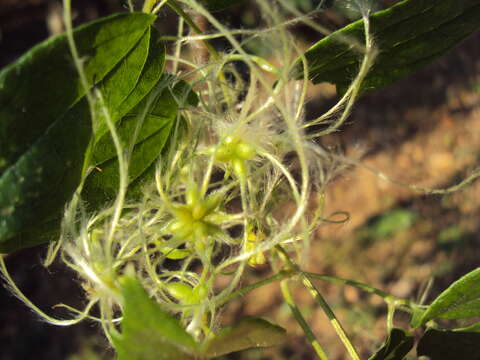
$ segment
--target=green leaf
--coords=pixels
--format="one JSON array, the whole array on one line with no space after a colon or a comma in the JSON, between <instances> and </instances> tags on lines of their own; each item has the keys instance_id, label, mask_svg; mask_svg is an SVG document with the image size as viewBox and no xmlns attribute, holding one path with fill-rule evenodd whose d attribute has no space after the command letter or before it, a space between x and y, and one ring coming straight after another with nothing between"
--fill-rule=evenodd
<instances>
[{"instance_id":1,"label":"green leaf","mask_svg":"<svg viewBox=\"0 0 480 360\"><path fill-rule=\"evenodd\" d=\"M417 347L417 356L427 356L431 360L444 360L448 359L463 360L480 360L480 334L473 332L459 332L430 329L422 336Z\"/></svg>"},{"instance_id":2,"label":"green leaf","mask_svg":"<svg viewBox=\"0 0 480 360\"><path fill-rule=\"evenodd\" d=\"M214 12L224 10L232 6L234 6L244 2L246 0L202 0L200 1L209 11Z\"/></svg>"},{"instance_id":3,"label":"green leaf","mask_svg":"<svg viewBox=\"0 0 480 360\"><path fill-rule=\"evenodd\" d=\"M118 123L117 130L119 136L125 149L131 146L130 142L138 123L146 112L134 146L129 165L129 184L138 184L137 180L151 175L152 180L155 167L155 162L165 146L178 114L179 106L196 105L197 101L196 96L186 82L179 82L174 86L170 85L175 80L168 76L164 76L157 88L130 113ZM96 142L92 157L95 168L86 180L83 195L89 205L95 208L115 198L119 187L119 164L115 148L109 132ZM134 186L134 189L130 188L130 195L136 190L141 186Z\"/></svg>"},{"instance_id":4,"label":"green leaf","mask_svg":"<svg viewBox=\"0 0 480 360\"><path fill-rule=\"evenodd\" d=\"M3 172L30 148L59 117L85 94L77 73L73 64L65 35L61 35L51 38L34 47L17 61L0 72L0 145L1 163L0 172ZM87 78L91 81L100 81L123 59L138 42L155 18L144 14L117 14L79 27L73 33L80 55L85 58L84 68ZM32 125L33 118L36 126Z\"/></svg>"},{"instance_id":5,"label":"green leaf","mask_svg":"<svg viewBox=\"0 0 480 360\"><path fill-rule=\"evenodd\" d=\"M135 46L121 61L96 87L101 92L105 105L109 112L111 119L114 123L122 117L135 106L138 102L142 100L159 80L164 66L164 47L156 45L156 33L149 28ZM93 124L95 140L97 140L108 132L108 127L100 110L97 115Z\"/></svg>"},{"instance_id":6,"label":"green leaf","mask_svg":"<svg viewBox=\"0 0 480 360\"><path fill-rule=\"evenodd\" d=\"M373 236L380 237L387 237L400 231L407 229L412 226L416 218L416 214L414 212L404 209L394 209L380 216L371 227L371 231Z\"/></svg>"},{"instance_id":7,"label":"green leaf","mask_svg":"<svg viewBox=\"0 0 480 360\"><path fill-rule=\"evenodd\" d=\"M234 352L251 348L275 346L281 344L285 341L286 331L281 327L274 325L267 321L259 318L243 318L236 326L229 328L222 329L218 335L208 342L205 346L204 354L208 357L216 357Z\"/></svg>"},{"instance_id":8,"label":"green leaf","mask_svg":"<svg viewBox=\"0 0 480 360\"><path fill-rule=\"evenodd\" d=\"M443 318L444 319L457 319L473 317L480 315L480 268L477 268L456 281L452 284L434 300L426 310L412 322L412 327L418 327L433 319Z\"/></svg>"},{"instance_id":9,"label":"green leaf","mask_svg":"<svg viewBox=\"0 0 480 360\"><path fill-rule=\"evenodd\" d=\"M391 331L384 345L373 355L368 360L401 360L405 358L405 357L412 348L414 344L414 337L409 333L401 329L395 328L391 330Z\"/></svg>"},{"instance_id":10,"label":"green leaf","mask_svg":"<svg viewBox=\"0 0 480 360\"><path fill-rule=\"evenodd\" d=\"M15 63L4 69L0 75L0 252L7 252L46 241L45 236L37 237L39 230L50 232L44 223L57 224L63 208L80 182L86 152L91 139L92 129L88 104L70 55L65 35L60 35L37 45ZM85 71L88 79L103 83L113 78L116 71L126 72L128 63L132 60L132 74L120 83L116 82L118 91L131 90L137 85L138 63L131 55L137 53L138 46L149 33L149 29L154 20L153 16L142 14L118 14L80 27L73 32L81 56L85 58ZM113 104L123 100L118 92L109 94Z\"/></svg>"},{"instance_id":11,"label":"green leaf","mask_svg":"<svg viewBox=\"0 0 480 360\"><path fill-rule=\"evenodd\" d=\"M126 277L122 279L122 292L124 300L123 311L123 319L121 325L121 334L113 333L113 341L119 360L176 360L191 359L193 354L197 352L198 345L174 317L160 308L159 304L153 301L137 280Z\"/></svg>"},{"instance_id":12,"label":"green leaf","mask_svg":"<svg viewBox=\"0 0 480 360\"><path fill-rule=\"evenodd\" d=\"M383 87L412 73L440 56L475 31L480 27L480 3L476 0L405 0L385 10L372 14L370 20L374 40L380 52L373 67L362 84L362 91L369 91ZM315 83L326 82L336 84L338 92L343 93L357 73L362 56L349 45L339 39L340 37L353 39L364 43L363 19L353 23L333 33L312 46L305 54L308 61L310 79ZM297 77L301 77L302 67L300 63L296 68L295 73Z\"/></svg>"}]
</instances>

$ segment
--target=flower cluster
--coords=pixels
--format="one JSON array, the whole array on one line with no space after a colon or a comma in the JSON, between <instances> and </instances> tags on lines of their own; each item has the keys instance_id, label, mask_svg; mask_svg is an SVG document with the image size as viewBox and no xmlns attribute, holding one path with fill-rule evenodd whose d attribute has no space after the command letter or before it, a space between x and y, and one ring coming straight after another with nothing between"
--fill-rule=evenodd
<instances>
[{"instance_id":1,"label":"flower cluster","mask_svg":"<svg viewBox=\"0 0 480 360\"><path fill-rule=\"evenodd\" d=\"M332 166L331 157L307 135L309 126L323 122L327 128L339 126L332 114L337 113L339 123L347 114L356 93L350 90L326 117L309 121L304 118L308 73L302 81L292 78L292 69L300 66L296 54L301 53L287 28L296 21L282 18L287 13L297 14L287 1L257 1L268 27L253 33L227 29L196 1L185 0L217 30L210 35L179 37L176 47L176 56L167 57L176 73L161 84L170 90L179 110L166 150L159 158L150 182L145 184L142 198L128 198L128 181L120 181L119 196L112 205L89 217L83 212L82 202L76 199L67 210L60 244L63 261L80 274L89 299L88 307L77 318L85 318L94 304L99 304L101 322L108 337L116 323L115 317L122 305L122 297L118 280L128 267L141 282L146 290L166 309L178 315L186 329L198 340L206 338L216 327L218 310L238 287L248 267L263 266L279 267L280 261L273 250L279 246L298 255L308 247L310 235L322 218L321 201L314 210L311 205L313 196L321 195ZM221 36L230 43L230 50L224 54L212 53L208 64L185 60L189 44ZM247 53L243 46L252 37L262 37L265 44L270 44L271 62ZM199 99L199 106L192 106L185 100L190 95L173 90L183 78L190 82ZM128 163L122 149L117 150L121 162L119 178L128 179ZM219 287L220 279L229 277L227 286ZM288 216L277 214L288 210Z\"/></svg>"}]
</instances>

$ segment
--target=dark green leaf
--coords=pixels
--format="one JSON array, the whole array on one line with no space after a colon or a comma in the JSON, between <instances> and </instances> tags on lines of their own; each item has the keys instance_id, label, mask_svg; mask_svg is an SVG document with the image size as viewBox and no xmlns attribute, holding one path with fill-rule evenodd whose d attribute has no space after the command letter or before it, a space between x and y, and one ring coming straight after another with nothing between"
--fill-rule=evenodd
<instances>
[{"instance_id":1,"label":"dark green leaf","mask_svg":"<svg viewBox=\"0 0 480 360\"><path fill-rule=\"evenodd\" d=\"M85 153L91 140L92 130L89 109L76 70L72 63L65 35L50 39L35 47L15 63L3 70L0 75L0 252L7 252L45 241L45 236L37 237L40 227L47 232L44 222L57 223L63 208L74 192L82 176ZM149 28L155 17L142 14L118 14L80 27L73 33L81 56L85 58L85 71L89 79L106 83L108 79L112 79L119 91L131 92L136 87L138 74L136 57L146 57L137 51L145 36L150 34ZM129 63L136 68L132 70L133 75L120 82L113 74L117 71L125 72ZM113 99L111 103L125 102L121 94L110 92L106 98Z\"/></svg>"},{"instance_id":2,"label":"dark green leaf","mask_svg":"<svg viewBox=\"0 0 480 360\"><path fill-rule=\"evenodd\" d=\"M0 248L0 252L6 253L20 249L31 247L39 244L46 243L59 238L61 223L61 216L44 222L35 226L30 227L1 244Z\"/></svg>"},{"instance_id":3,"label":"dark green leaf","mask_svg":"<svg viewBox=\"0 0 480 360\"><path fill-rule=\"evenodd\" d=\"M199 101L197 94L192 89L190 85L184 81L180 81L173 86L173 93L177 106L197 106ZM141 175L130 183L128 190L128 196L135 198L141 198L144 186L153 180L154 178L157 165L155 161L152 165L143 171ZM177 136L181 136L185 130L185 125L181 117L176 116L178 121L172 124L172 133L169 137L169 142L175 143L174 137ZM165 146L170 146L170 143Z\"/></svg>"},{"instance_id":4,"label":"dark green leaf","mask_svg":"<svg viewBox=\"0 0 480 360\"><path fill-rule=\"evenodd\" d=\"M414 344L414 337L407 332L401 329L394 328L390 333L384 345L373 355L368 360L401 360L405 358L405 357L412 348Z\"/></svg>"},{"instance_id":5,"label":"dark green leaf","mask_svg":"<svg viewBox=\"0 0 480 360\"><path fill-rule=\"evenodd\" d=\"M427 356L431 360L480 360L480 334L472 332L464 332L442 331L433 329L429 329L421 339L417 347L417 356Z\"/></svg>"},{"instance_id":6,"label":"dark green leaf","mask_svg":"<svg viewBox=\"0 0 480 360\"><path fill-rule=\"evenodd\" d=\"M120 62L96 87L101 93L106 107L113 122L117 121L128 112L132 108L131 104L135 105L148 93L158 80L163 70L164 61L164 57L161 50L154 51L155 47L151 45L152 32L149 28L135 46ZM108 128L100 110L95 119L94 127L95 140L108 132ZM144 86L136 86L141 84L143 79L147 79L148 91L137 94ZM160 58L156 61L152 61L154 54ZM150 81L151 74L145 74L153 72L153 79ZM132 99L129 98L133 95Z\"/></svg>"},{"instance_id":7,"label":"dark green leaf","mask_svg":"<svg viewBox=\"0 0 480 360\"><path fill-rule=\"evenodd\" d=\"M163 45L159 43L159 37L155 29L149 28L145 35L133 50L124 59L106 79L98 86L104 96L107 107L109 109L112 122L115 123L125 116L147 96L158 83L161 79L165 63L165 49ZM111 138L108 132L108 127L101 117L95 127L95 141L96 147L102 138ZM93 158L93 164L98 163Z\"/></svg>"},{"instance_id":8,"label":"dark green leaf","mask_svg":"<svg viewBox=\"0 0 480 360\"><path fill-rule=\"evenodd\" d=\"M219 334L206 344L204 354L208 357L215 357L250 348L265 347L279 345L285 341L286 331L282 328L272 324L265 320L258 318L244 318L234 327L222 329Z\"/></svg>"},{"instance_id":9,"label":"dark green leaf","mask_svg":"<svg viewBox=\"0 0 480 360\"><path fill-rule=\"evenodd\" d=\"M196 105L196 96L185 82L179 82L171 88L172 77L164 76L164 78L150 96L139 104L132 113L124 117L118 124L117 131L125 149L131 146L130 142L135 131L138 123L147 112L138 133L130 160L129 167L129 184L133 183L149 174L152 180L155 167L155 161L165 146L178 113L179 106ZM119 166L115 147L109 133L106 133L96 144L93 155L93 165L96 167L86 180L84 187L84 197L93 208L115 198L119 187Z\"/></svg>"},{"instance_id":10,"label":"dark green leaf","mask_svg":"<svg viewBox=\"0 0 480 360\"><path fill-rule=\"evenodd\" d=\"M56 216L73 193L78 184L81 177L84 155L91 137L91 125L89 121L84 121L89 115L88 106L75 106L67 115L62 117L62 121L56 123L13 165L8 168L2 175L0 179L0 207L2 214L0 221L0 251L5 252L17 249L23 244L30 243L29 239L16 240L15 236L24 231L30 231Z\"/></svg>"},{"instance_id":11,"label":"dark green leaf","mask_svg":"<svg viewBox=\"0 0 480 360\"><path fill-rule=\"evenodd\" d=\"M418 327L433 319L441 318L448 319L456 319L467 318L480 315L480 268L477 268L453 283L433 301L431 305L419 316L412 322L412 327Z\"/></svg>"},{"instance_id":12,"label":"dark green leaf","mask_svg":"<svg viewBox=\"0 0 480 360\"><path fill-rule=\"evenodd\" d=\"M85 94L73 64L65 35L58 35L36 46L14 63L1 71L0 76L0 172L4 172L7 167L11 165L30 148L59 117ZM117 14L79 27L73 32L80 55L85 58L84 68L88 79L100 81L114 68L137 43L154 20L154 17L143 14Z\"/></svg>"},{"instance_id":13,"label":"dark green leaf","mask_svg":"<svg viewBox=\"0 0 480 360\"><path fill-rule=\"evenodd\" d=\"M209 11L214 12L223 10L235 5L237 5L245 1L246 0L202 0L200 1Z\"/></svg>"},{"instance_id":14,"label":"dark green leaf","mask_svg":"<svg viewBox=\"0 0 480 360\"><path fill-rule=\"evenodd\" d=\"M371 31L376 44L380 51L378 58L362 86L362 91L367 91L383 87L410 74L440 56L475 31L480 28L480 5L478 0L404 0L389 8L371 15ZM346 89L358 70L362 56L349 45L342 41L340 37L364 42L363 19L349 25L337 31L323 39L309 49L305 54L308 61L310 79L315 83L330 82L337 85L337 90L342 93ZM301 78L301 66L297 66L295 73Z\"/></svg>"},{"instance_id":15,"label":"dark green leaf","mask_svg":"<svg viewBox=\"0 0 480 360\"><path fill-rule=\"evenodd\" d=\"M191 354L197 353L197 344L174 317L160 308L159 304L152 300L137 280L130 278L124 278L122 284L122 292L124 300L123 313L123 319L121 325L121 334L113 334L113 341L119 360L178 360L191 359Z\"/></svg>"}]
</instances>

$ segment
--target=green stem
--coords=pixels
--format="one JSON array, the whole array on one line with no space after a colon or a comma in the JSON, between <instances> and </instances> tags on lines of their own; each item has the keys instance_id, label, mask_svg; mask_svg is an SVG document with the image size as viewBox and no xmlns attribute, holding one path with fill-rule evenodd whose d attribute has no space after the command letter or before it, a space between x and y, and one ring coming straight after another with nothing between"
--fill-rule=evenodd
<instances>
[{"instance_id":1,"label":"green stem","mask_svg":"<svg viewBox=\"0 0 480 360\"><path fill-rule=\"evenodd\" d=\"M134 12L134 7L132 1L133 0L127 0L128 7L130 12Z\"/></svg>"},{"instance_id":2,"label":"green stem","mask_svg":"<svg viewBox=\"0 0 480 360\"><path fill-rule=\"evenodd\" d=\"M177 41L175 47L175 60L173 63L172 69L172 73L176 74L177 73L179 61L178 60L181 54L182 43L181 41ZM183 35L184 27L184 20L181 16L179 19L178 30L177 28L179 39Z\"/></svg>"},{"instance_id":3,"label":"green stem","mask_svg":"<svg viewBox=\"0 0 480 360\"><path fill-rule=\"evenodd\" d=\"M352 280L326 275L300 271L292 269L294 270L282 271L270 277L244 287L230 294L229 296L222 299L216 305L221 306L237 297L242 296L258 288L273 282L279 281L303 274L311 279L320 280L351 286L363 291L382 297L387 304L393 306L393 307L407 312L411 312L411 302L407 299L395 297L381 290L366 284Z\"/></svg>"},{"instance_id":4,"label":"green stem","mask_svg":"<svg viewBox=\"0 0 480 360\"><path fill-rule=\"evenodd\" d=\"M281 271L275 275L263 280L245 287L234 292L219 300L216 305L220 306L235 298L262 286L275 281L281 281L281 287L282 293L292 313L297 321L304 331L307 337L317 353L322 360L327 358L311 329L306 322L298 308L294 302L289 290L286 280L294 276L300 276L303 283L320 306L329 319L334 329L347 350L352 360L360 360L359 355L349 339L345 331L331 308L324 298L312 282L311 279L324 280L351 286L375 295L382 297L388 305L388 327L393 328L393 317L395 309L399 308L405 311L411 312L411 304L408 300L394 297L383 291L370 286L366 284L351 280L339 278L331 276L311 273L301 271L297 265L292 261L287 253L280 245L275 248L286 265L287 271Z\"/></svg>"},{"instance_id":5,"label":"green stem","mask_svg":"<svg viewBox=\"0 0 480 360\"><path fill-rule=\"evenodd\" d=\"M247 241L248 233L247 235L248 224L249 218L248 220L249 209L248 204L246 183L245 178L240 177L239 179L241 192L241 197L242 209L243 213L248 214L244 218L243 222L244 232L244 236L243 243L242 247L245 248ZM224 303L222 299L228 298L233 292L233 291L238 284L244 271L246 263L246 260L243 260L240 264L228 286L218 295L219 302Z\"/></svg>"},{"instance_id":6,"label":"green stem","mask_svg":"<svg viewBox=\"0 0 480 360\"><path fill-rule=\"evenodd\" d=\"M276 245L276 250L278 251L279 255L284 261L288 268L296 270L300 274L302 282L307 289L320 306L329 319L332 326L341 340L348 352L352 360L360 360L359 356L344 330L333 311L320 292L316 289L314 285L305 273L300 270L298 266L291 259L286 251L280 245Z\"/></svg>"},{"instance_id":7,"label":"green stem","mask_svg":"<svg viewBox=\"0 0 480 360\"><path fill-rule=\"evenodd\" d=\"M392 331L393 327L393 323L395 311L396 310L394 305L388 304L387 319L387 329L389 334Z\"/></svg>"},{"instance_id":8,"label":"green stem","mask_svg":"<svg viewBox=\"0 0 480 360\"><path fill-rule=\"evenodd\" d=\"M194 32L200 35L203 33L202 31L193 20L181 7L179 3L175 0L167 0L168 6L180 16L191 28ZM220 85L226 101L229 106L233 105L232 104L232 100L227 87L227 82L223 71L220 71L218 75L220 81ZM207 39L201 40L205 46L212 57L217 61L221 61L221 56L211 44Z\"/></svg>"},{"instance_id":9,"label":"green stem","mask_svg":"<svg viewBox=\"0 0 480 360\"><path fill-rule=\"evenodd\" d=\"M301 274L302 282L309 291L314 299L315 299L329 319L333 327L337 333L347 350L350 356L354 360L361 360L353 345L349 339L344 329L336 317L336 316L331 308L324 298L308 277L303 273Z\"/></svg>"},{"instance_id":10,"label":"green stem","mask_svg":"<svg viewBox=\"0 0 480 360\"><path fill-rule=\"evenodd\" d=\"M233 292L227 296L220 299L216 302L215 306L222 306L237 297L242 296L254 290L270 283L287 279L298 274L290 272L284 271L280 271L280 272L270 277L244 287Z\"/></svg>"},{"instance_id":11,"label":"green stem","mask_svg":"<svg viewBox=\"0 0 480 360\"><path fill-rule=\"evenodd\" d=\"M202 34L202 30L198 27L191 17L182 9L179 3L175 0L168 0L167 3L170 8L174 11L192 28L194 32L200 35ZM207 49L216 61L220 59L220 55L212 45L206 40L202 40L202 41Z\"/></svg>"},{"instance_id":12,"label":"green stem","mask_svg":"<svg viewBox=\"0 0 480 360\"><path fill-rule=\"evenodd\" d=\"M354 287L366 292L382 297L387 304L395 305L393 306L398 307L402 307L403 310L410 307L410 300L406 299L395 297L384 291L371 286L367 284L352 280L346 279L341 278L333 276L306 272L301 272L310 279L323 280L330 282L338 283Z\"/></svg>"},{"instance_id":13,"label":"green stem","mask_svg":"<svg viewBox=\"0 0 480 360\"><path fill-rule=\"evenodd\" d=\"M96 124L96 114L94 97L91 91L92 83L91 85L83 68L83 62L77 48L73 33L73 29L71 5L71 0L63 0L63 18L66 31L66 35L69 48L76 69L79 76L81 85L84 91L88 103L91 116L91 123ZM85 179L90 163L92 140L91 140L86 152L82 172L82 179Z\"/></svg>"},{"instance_id":14,"label":"green stem","mask_svg":"<svg viewBox=\"0 0 480 360\"><path fill-rule=\"evenodd\" d=\"M315 336L312 330L301 313L298 307L295 303L291 295L290 291L288 287L287 280L285 280L280 283L282 294L294 317L302 328L309 341L314 349L318 357L322 360L328 360L328 357L318 341Z\"/></svg>"},{"instance_id":15,"label":"green stem","mask_svg":"<svg viewBox=\"0 0 480 360\"><path fill-rule=\"evenodd\" d=\"M142 11L146 13L151 13L153 8L157 1L158 0L145 0Z\"/></svg>"}]
</instances>

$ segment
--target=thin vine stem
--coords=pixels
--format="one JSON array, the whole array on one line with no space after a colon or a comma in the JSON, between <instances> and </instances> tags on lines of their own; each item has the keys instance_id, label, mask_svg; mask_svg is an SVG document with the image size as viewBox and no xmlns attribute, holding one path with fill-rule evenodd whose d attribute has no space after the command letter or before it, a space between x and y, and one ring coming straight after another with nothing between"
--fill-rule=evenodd
<instances>
[{"instance_id":1,"label":"thin vine stem","mask_svg":"<svg viewBox=\"0 0 480 360\"><path fill-rule=\"evenodd\" d=\"M394 322L395 306L391 304L388 305L387 316L387 328L389 334L392 330L394 326Z\"/></svg>"},{"instance_id":2,"label":"thin vine stem","mask_svg":"<svg viewBox=\"0 0 480 360\"><path fill-rule=\"evenodd\" d=\"M302 328L306 336L316 353L319 359L324 360L328 360L328 357L318 341L315 335L305 319L301 313L298 307L294 301L288 286L287 280L283 280L280 285L283 296L293 315L299 324Z\"/></svg>"},{"instance_id":3,"label":"thin vine stem","mask_svg":"<svg viewBox=\"0 0 480 360\"><path fill-rule=\"evenodd\" d=\"M351 286L371 294L381 297L388 304L388 325L389 329L393 328L393 318L395 310L399 309L408 312L412 313L411 302L407 299L399 298L391 295L384 291L363 283L356 281L333 276L301 271L288 257L287 265L289 269L283 270L272 276L249 285L235 291L227 296L220 298L215 302L215 306L222 306L234 299L270 283L280 281L281 290L287 304L315 350L320 359L327 359L323 350L294 302L288 287L287 280L299 276L303 283L325 312L335 330L346 347L352 359L359 360L360 358L347 336L340 323L332 310L321 294L315 287L311 280L320 280L342 284L347 286ZM285 250L281 249L280 254L286 254ZM283 255L281 257L285 259Z\"/></svg>"},{"instance_id":4,"label":"thin vine stem","mask_svg":"<svg viewBox=\"0 0 480 360\"><path fill-rule=\"evenodd\" d=\"M352 360L361 360L356 350L347 335L344 329L332 309L318 290L310 280L291 259L286 251L280 245L276 245L276 249L280 257L286 264L288 268L297 269L303 284L320 306L328 318L332 326L341 340L350 356ZM297 320L299 319L295 316Z\"/></svg>"},{"instance_id":5,"label":"thin vine stem","mask_svg":"<svg viewBox=\"0 0 480 360\"><path fill-rule=\"evenodd\" d=\"M303 272L301 275L302 282L307 289L320 306L329 319L330 323L337 333L342 342L347 350L352 360L361 360L355 348L350 340L347 335L343 327L337 318L334 312L329 305L325 299L314 285L306 275Z\"/></svg>"},{"instance_id":6,"label":"thin vine stem","mask_svg":"<svg viewBox=\"0 0 480 360\"><path fill-rule=\"evenodd\" d=\"M320 280L342 284L348 286L354 287L362 291L381 297L387 305L391 305L398 309L408 312L411 312L412 304L410 300L396 297L384 291L364 283L353 280L327 275L301 271L293 269L283 270L269 277L249 285L243 287L230 294L226 297L219 299L216 303L219 307L238 297L243 296L256 289L271 283L291 278L302 274L313 280Z\"/></svg>"},{"instance_id":7,"label":"thin vine stem","mask_svg":"<svg viewBox=\"0 0 480 360\"><path fill-rule=\"evenodd\" d=\"M204 33L201 29L193 20L181 7L179 3L175 0L167 0L167 4L172 10L176 12L178 16L184 20L196 34L201 35ZM226 101L231 107L232 101L229 91L227 87L227 81L223 72L224 71L219 71L218 78L219 76L220 85ZM220 54L216 50L207 39L201 40L208 51L215 61L219 61L221 58Z\"/></svg>"},{"instance_id":8,"label":"thin vine stem","mask_svg":"<svg viewBox=\"0 0 480 360\"><path fill-rule=\"evenodd\" d=\"M189 25L196 34L202 35L202 31L188 14L183 10L178 2L174 0L168 0L167 5L180 17ZM200 41L202 41L207 49L215 60L219 60L220 56L214 47L205 39Z\"/></svg>"},{"instance_id":9,"label":"thin vine stem","mask_svg":"<svg viewBox=\"0 0 480 360\"><path fill-rule=\"evenodd\" d=\"M142 11L146 13L150 13L152 10L157 1L158 0L145 0Z\"/></svg>"},{"instance_id":10,"label":"thin vine stem","mask_svg":"<svg viewBox=\"0 0 480 360\"><path fill-rule=\"evenodd\" d=\"M279 281L290 278L297 275L295 272L281 271L276 274L270 277L266 278L237 290L233 292L227 296L218 299L215 304L217 306L222 306L234 299L240 296L246 295L248 293L256 289L271 283Z\"/></svg>"},{"instance_id":11,"label":"thin vine stem","mask_svg":"<svg viewBox=\"0 0 480 360\"><path fill-rule=\"evenodd\" d=\"M0 272L6 283L7 288L20 300L27 306L37 315L45 321L50 324L58 326L70 326L79 323L87 317L89 312L91 308L95 303L91 302L87 305L83 311L78 311L78 316L71 319L59 319L51 316L46 313L33 303L18 287L15 282L12 278L8 270L4 260L4 255L0 255Z\"/></svg>"}]
</instances>

